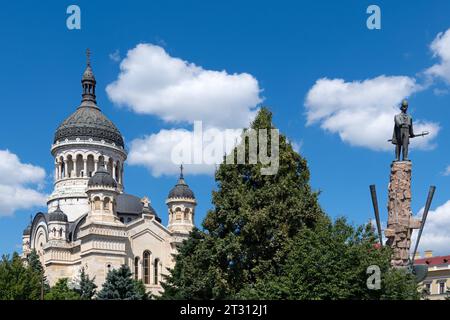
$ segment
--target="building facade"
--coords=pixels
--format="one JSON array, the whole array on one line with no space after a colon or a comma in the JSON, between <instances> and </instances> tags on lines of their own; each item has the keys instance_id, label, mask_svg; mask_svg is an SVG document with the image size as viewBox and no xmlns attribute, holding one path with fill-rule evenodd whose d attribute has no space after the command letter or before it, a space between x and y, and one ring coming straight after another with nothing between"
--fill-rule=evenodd
<instances>
[{"instance_id":1,"label":"building facade","mask_svg":"<svg viewBox=\"0 0 450 320\"><path fill-rule=\"evenodd\" d=\"M48 280L51 286L60 278L75 278L83 267L100 288L104 282L108 271L124 264L128 265L136 278L143 281L148 291L157 294L162 290L160 282L167 269L174 266L173 254L176 253L177 247L193 228L196 203L195 195L184 180L182 168L178 182L169 193L166 202L168 210L168 226L162 225L160 218L152 207L148 198L141 198L124 192L124 166L127 156L123 138L119 130L101 111L96 102L96 80L88 58L88 62L82 77L82 101L76 111L60 124L56 131L51 150L55 165L54 176L54 189L47 202L47 212L38 212L23 232L23 258L27 257L34 248L39 255Z\"/></svg>"},{"instance_id":2,"label":"building facade","mask_svg":"<svg viewBox=\"0 0 450 320\"><path fill-rule=\"evenodd\" d=\"M426 293L426 299L435 300L441 300L445 299L450 296L450 294L446 291L450 290L450 255L442 256L437 256L433 257L432 251L425 251L424 258L416 257L415 264L423 264L428 265L428 274L426 278L422 283L423 288Z\"/></svg>"}]
</instances>

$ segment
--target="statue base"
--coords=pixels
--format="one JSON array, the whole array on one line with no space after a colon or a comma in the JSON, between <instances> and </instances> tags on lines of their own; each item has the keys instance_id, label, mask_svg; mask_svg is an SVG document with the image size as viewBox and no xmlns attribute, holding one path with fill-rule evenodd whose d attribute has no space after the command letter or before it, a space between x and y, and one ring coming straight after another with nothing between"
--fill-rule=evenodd
<instances>
[{"instance_id":1,"label":"statue base","mask_svg":"<svg viewBox=\"0 0 450 320\"><path fill-rule=\"evenodd\" d=\"M411 185L412 165L412 161L396 161L391 164L390 180L388 190L388 217L387 228L384 233L387 238L386 245L389 245L393 250L391 265L395 267L404 267L408 265L410 256L411 238L412 230L420 227L420 221L413 218L411 208Z\"/></svg>"}]
</instances>

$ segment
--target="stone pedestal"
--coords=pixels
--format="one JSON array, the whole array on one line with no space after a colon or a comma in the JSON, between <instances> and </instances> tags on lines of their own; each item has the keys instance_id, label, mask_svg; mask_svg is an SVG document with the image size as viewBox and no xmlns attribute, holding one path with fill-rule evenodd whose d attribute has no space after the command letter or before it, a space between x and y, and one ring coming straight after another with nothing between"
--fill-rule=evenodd
<instances>
[{"instance_id":1,"label":"stone pedestal","mask_svg":"<svg viewBox=\"0 0 450 320\"><path fill-rule=\"evenodd\" d=\"M388 191L388 217L387 228L385 231L385 235L388 239L386 244L390 246L393 250L393 255L391 263L394 267L402 267L407 265L409 260L412 230L420 227L420 221L412 218L411 203L411 177L412 163L409 161L398 161L392 163L391 167L390 180Z\"/></svg>"}]
</instances>

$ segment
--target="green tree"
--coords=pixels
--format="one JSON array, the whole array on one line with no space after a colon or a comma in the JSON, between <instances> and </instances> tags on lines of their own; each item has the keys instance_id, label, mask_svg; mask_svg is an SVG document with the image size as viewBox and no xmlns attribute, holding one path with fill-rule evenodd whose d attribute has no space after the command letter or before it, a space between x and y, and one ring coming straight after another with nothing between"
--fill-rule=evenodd
<instances>
[{"instance_id":1,"label":"green tree","mask_svg":"<svg viewBox=\"0 0 450 320\"><path fill-rule=\"evenodd\" d=\"M218 190L213 192L212 200L215 208L209 211L203 223L205 232L195 230L180 250L175 267L170 276L165 279L163 298L212 299L233 297L248 284L254 283L264 278L267 273L278 275L287 257L288 250L299 231L305 227L312 227L323 214L317 200L318 194L312 191L309 184L310 175L306 160L294 151L284 135L279 134L279 168L275 175L261 175L262 163L249 164L249 139L244 138L239 146L233 150L230 157L234 157L236 163L238 148L245 148L246 164L221 164L215 174ZM253 122L250 129L257 130L273 129L272 116L268 109L262 108ZM257 132L258 155L261 146ZM269 135L267 145L271 145L272 136ZM244 134L251 134L251 130L246 130Z\"/></svg>"},{"instance_id":2,"label":"green tree","mask_svg":"<svg viewBox=\"0 0 450 320\"><path fill-rule=\"evenodd\" d=\"M132 274L128 266L123 265L118 269L113 269L108 272L106 280L98 294L96 299L103 300L143 300L148 298L148 296L145 292L145 286L139 281L137 281L132 278Z\"/></svg>"},{"instance_id":3,"label":"green tree","mask_svg":"<svg viewBox=\"0 0 450 320\"><path fill-rule=\"evenodd\" d=\"M343 217L332 223L328 219L324 219L313 228L306 228L300 232L290 248L290 252L280 275L267 274L268 276L242 290L238 298L247 299L386 299L420 299L420 294L417 285L413 276L404 270L390 269L390 263L391 249L386 247L380 248L376 246L377 240L370 225L355 228L347 223ZM367 280L371 274L367 274L368 266L377 266L380 271L381 282L379 290L369 289L367 285Z\"/></svg>"},{"instance_id":4,"label":"green tree","mask_svg":"<svg viewBox=\"0 0 450 320\"><path fill-rule=\"evenodd\" d=\"M82 300L91 300L94 296L96 292L97 286L94 281L95 281L95 277L92 279L90 279L89 275L87 275L84 268L80 269L78 280L77 278L74 285L74 289L79 295Z\"/></svg>"},{"instance_id":5,"label":"green tree","mask_svg":"<svg viewBox=\"0 0 450 320\"><path fill-rule=\"evenodd\" d=\"M45 295L45 300L80 300L81 298L79 294L73 289L69 287L69 279L67 278L60 278L53 287L51 287L49 292Z\"/></svg>"},{"instance_id":6,"label":"green tree","mask_svg":"<svg viewBox=\"0 0 450 320\"><path fill-rule=\"evenodd\" d=\"M408 273L390 268L390 248L376 248L377 239L369 225L355 228L342 219L332 222L322 211L318 203L318 194L312 191L309 182L310 175L306 160L293 150L286 138L280 134L279 143L279 171L274 175L261 175L262 164L221 164L215 174L219 190L212 192L214 209L209 211L203 223L204 231L194 229L180 247L175 258L176 264L162 284L164 289L161 299L224 299L229 298L256 299L417 299L419 296L414 278ZM381 290L369 290L367 286L367 268L373 264L380 268ZM252 124L251 129L273 128L271 113L263 107ZM241 146L249 149L248 141L242 139ZM231 154L236 158L237 148Z\"/></svg>"},{"instance_id":7,"label":"green tree","mask_svg":"<svg viewBox=\"0 0 450 320\"><path fill-rule=\"evenodd\" d=\"M15 251L11 258L8 255L4 255L0 263L0 300L35 300L40 299L41 293L41 277L30 266L26 266L19 255Z\"/></svg>"},{"instance_id":8,"label":"green tree","mask_svg":"<svg viewBox=\"0 0 450 320\"><path fill-rule=\"evenodd\" d=\"M27 261L28 265L31 269L31 270L39 280L41 284L40 286L41 288L41 299L48 291L49 293L50 288L49 284L45 275L44 269L42 265L38 254L34 248L30 253L27 257Z\"/></svg>"}]
</instances>

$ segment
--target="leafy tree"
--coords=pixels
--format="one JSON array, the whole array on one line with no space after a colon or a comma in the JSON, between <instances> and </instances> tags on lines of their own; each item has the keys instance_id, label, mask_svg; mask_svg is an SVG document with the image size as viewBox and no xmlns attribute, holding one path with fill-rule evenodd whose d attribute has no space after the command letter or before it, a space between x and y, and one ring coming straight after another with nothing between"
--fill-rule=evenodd
<instances>
[{"instance_id":1,"label":"leafy tree","mask_svg":"<svg viewBox=\"0 0 450 320\"><path fill-rule=\"evenodd\" d=\"M318 194L312 191L309 184L310 175L306 160L295 152L285 136L279 135L279 168L275 175L261 175L262 163L249 164L249 143L245 136L240 145L231 152L236 162L239 148L245 148L246 160L245 164L221 164L215 174L218 190L213 192L214 209L209 211L203 223L205 232L195 230L184 245L180 249L180 253L176 259L176 265L170 276L165 279L163 298L212 299L233 297L248 284L256 282L268 273L279 274L293 240L300 230L305 227L312 227L323 214L317 200ZM268 109L262 108L253 122L250 129L257 130L273 129L272 116ZM257 133L258 157L261 144ZM272 138L270 134L267 143L270 147ZM244 134L252 133L246 130Z\"/></svg>"},{"instance_id":2,"label":"leafy tree","mask_svg":"<svg viewBox=\"0 0 450 320\"><path fill-rule=\"evenodd\" d=\"M312 229L305 228L297 237L292 246L281 275L270 274L265 278L241 291L239 298L246 299L419 299L420 295L417 285L413 276L404 270L390 269L390 261L391 251L389 247L377 248L376 237L373 232L370 225L355 228L346 223L345 219L341 218L332 223L328 219L324 219ZM367 285L368 274L367 270L369 266L377 266L380 270L381 282L379 290L369 289Z\"/></svg>"},{"instance_id":3,"label":"leafy tree","mask_svg":"<svg viewBox=\"0 0 450 320\"><path fill-rule=\"evenodd\" d=\"M62 278L57 281L57 282L50 290L45 296L45 300L80 300L81 298L79 294L73 289L69 288L69 279L67 278Z\"/></svg>"},{"instance_id":4,"label":"leafy tree","mask_svg":"<svg viewBox=\"0 0 450 320\"><path fill-rule=\"evenodd\" d=\"M309 182L309 172L306 160L294 151L284 135L280 135L279 146L279 171L274 175L261 175L262 164L221 164L215 174L218 190L213 192L214 209L209 211L203 223L204 231L194 229L180 247L175 258L176 264L162 284L164 289L161 299L262 299L418 299L419 295L415 281L411 275L403 271L390 269L390 248L376 248L376 237L369 225L355 228L342 219L332 222L322 211L317 201L318 194L312 191ZM381 273L381 290L368 290L366 282L368 278L367 269L370 265L379 265ZM252 129L272 128L271 113L263 107L252 124ZM250 149L248 143L243 139L240 146ZM232 156L236 158L237 149L233 149Z\"/></svg>"},{"instance_id":5,"label":"leafy tree","mask_svg":"<svg viewBox=\"0 0 450 320\"><path fill-rule=\"evenodd\" d=\"M97 286L94 281L95 281L95 277L92 279L90 279L89 275L86 274L84 267L80 269L78 280L77 278L75 281L74 286L74 290L79 294L81 299L84 300L91 300L94 296L96 292Z\"/></svg>"},{"instance_id":6,"label":"leafy tree","mask_svg":"<svg viewBox=\"0 0 450 320\"><path fill-rule=\"evenodd\" d=\"M102 288L98 293L97 298L101 300L143 300L149 298L145 292L145 286L139 281L137 281L132 278L132 274L128 266L123 265L118 269L114 269L109 271L105 282Z\"/></svg>"},{"instance_id":7,"label":"leafy tree","mask_svg":"<svg viewBox=\"0 0 450 320\"><path fill-rule=\"evenodd\" d=\"M7 255L4 255L0 263L0 300L36 300L41 298L41 276L34 271L31 267L25 265L20 257L15 251L11 258Z\"/></svg>"}]
</instances>

